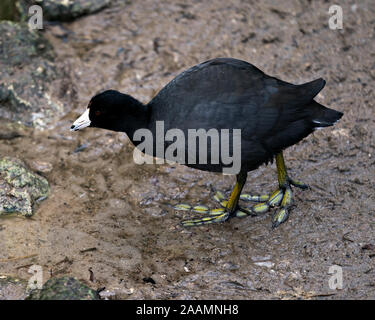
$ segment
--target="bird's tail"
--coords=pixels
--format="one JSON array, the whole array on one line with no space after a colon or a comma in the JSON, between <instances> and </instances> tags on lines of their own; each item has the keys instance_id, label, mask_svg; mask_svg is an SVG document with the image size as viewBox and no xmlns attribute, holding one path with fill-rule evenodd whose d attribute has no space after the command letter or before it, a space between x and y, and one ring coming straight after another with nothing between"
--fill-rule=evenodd
<instances>
[{"instance_id":1,"label":"bird's tail","mask_svg":"<svg viewBox=\"0 0 375 320\"><path fill-rule=\"evenodd\" d=\"M313 124L314 128L333 126L343 115L343 113L326 107L320 104L313 100L308 106L309 110L311 110L311 118L310 118Z\"/></svg>"}]
</instances>

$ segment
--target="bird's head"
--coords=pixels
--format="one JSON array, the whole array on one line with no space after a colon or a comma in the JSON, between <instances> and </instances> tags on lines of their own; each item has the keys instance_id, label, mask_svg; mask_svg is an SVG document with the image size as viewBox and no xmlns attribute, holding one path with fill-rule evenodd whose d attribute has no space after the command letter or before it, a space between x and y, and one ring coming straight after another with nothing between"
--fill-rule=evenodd
<instances>
[{"instance_id":1,"label":"bird's head","mask_svg":"<svg viewBox=\"0 0 375 320\"><path fill-rule=\"evenodd\" d=\"M140 111L137 105L143 105L139 102L130 96L114 90L108 90L94 96L90 101L86 110L73 124L70 129L72 131L77 131L87 127L94 127L116 131L126 131L126 124L133 121L134 114Z\"/></svg>"}]
</instances>

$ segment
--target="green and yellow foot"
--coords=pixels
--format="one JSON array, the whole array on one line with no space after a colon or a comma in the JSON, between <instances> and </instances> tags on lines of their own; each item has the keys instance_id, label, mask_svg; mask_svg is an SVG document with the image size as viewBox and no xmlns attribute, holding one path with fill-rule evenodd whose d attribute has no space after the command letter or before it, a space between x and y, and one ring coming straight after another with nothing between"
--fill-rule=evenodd
<instances>
[{"instance_id":1,"label":"green and yellow foot","mask_svg":"<svg viewBox=\"0 0 375 320\"><path fill-rule=\"evenodd\" d=\"M264 213L268 211L274 207L280 207L280 210L275 213L272 218L272 229L277 227L288 219L289 215L289 210L293 203L292 198L292 191L291 186L307 190L308 186L295 180L290 179L289 177L285 177L284 181L277 190L270 195L266 195L254 196L246 194L242 194L241 197L242 200L249 201L260 202L252 207L251 210L254 214L260 214Z\"/></svg>"},{"instance_id":2,"label":"green and yellow foot","mask_svg":"<svg viewBox=\"0 0 375 320\"><path fill-rule=\"evenodd\" d=\"M291 186L297 187L303 189L307 189L308 186L295 180L293 180L288 177L281 187L275 191L271 195L265 194L259 195L241 194L240 199L247 202L257 202L259 203L251 207L244 207L237 205L237 208L231 215L227 209L228 202L222 192L218 191L214 194L213 198L222 208L209 209L206 205L200 205L192 206L188 204L178 204L174 206L174 209L178 211L187 211L204 215L194 219L184 220L181 224L185 227L189 227L223 222L232 217L237 217L256 216L267 212L272 208L280 206L280 209L273 215L272 222L272 228L275 228L287 220L289 216L289 210L292 205L292 193Z\"/></svg>"},{"instance_id":3,"label":"green and yellow foot","mask_svg":"<svg viewBox=\"0 0 375 320\"><path fill-rule=\"evenodd\" d=\"M238 207L231 215L227 208L228 202L222 192L218 191L214 194L213 199L220 204L221 208L210 209L206 206L202 205L191 206L188 204L178 204L174 206L174 209L178 211L187 211L204 215L198 218L194 219L185 220L181 222L182 226L189 227L223 222L227 220L232 217L244 217L249 215L253 215L253 213L245 208Z\"/></svg>"},{"instance_id":4,"label":"green and yellow foot","mask_svg":"<svg viewBox=\"0 0 375 320\"><path fill-rule=\"evenodd\" d=\"M237 176L237 181L228 200L226 200L223 194L219 191L214 194L214 199L221 204L221 208L211 210L207 207L202 205L192 206L185 204L180 204L173 207L177 210L191 211L202 214L205 216L196 219L186 220L182 222L182 226L187 227L195 226L213 223L223 222L232 217L236 217L255 216L266 212L271 208L280 206L280 210L273 215L272 220L272 228L275 228L287 220L289 216L289 210L292 205L292 186L306 190L308 186L289 177L286 169L282 152L275 155L279 187L277 190L270 195L256 195L240 194L246 181L247 173L239 173ZM240 207L238 204L239 199L248 201L259 202L259 203L249 208Z\"/></svg>"}]
</instances>

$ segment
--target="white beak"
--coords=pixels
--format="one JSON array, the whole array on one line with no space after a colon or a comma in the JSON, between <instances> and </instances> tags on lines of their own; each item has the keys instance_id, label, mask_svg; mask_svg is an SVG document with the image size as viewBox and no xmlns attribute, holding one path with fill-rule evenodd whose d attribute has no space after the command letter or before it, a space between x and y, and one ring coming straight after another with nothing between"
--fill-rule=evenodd
<instances>
[{"instance_id":1,"label":"white beak","mask_svg":"<svg viewBox=\"0 0 375 320\"><path fill-rule=\"evenodd\" d=\"M73 124L70 129L70 131L77 131L84 128L89 126L91 123L90 119L89 118L89 109L86 109L86 110Z\"/></svg>"}]
</instances>

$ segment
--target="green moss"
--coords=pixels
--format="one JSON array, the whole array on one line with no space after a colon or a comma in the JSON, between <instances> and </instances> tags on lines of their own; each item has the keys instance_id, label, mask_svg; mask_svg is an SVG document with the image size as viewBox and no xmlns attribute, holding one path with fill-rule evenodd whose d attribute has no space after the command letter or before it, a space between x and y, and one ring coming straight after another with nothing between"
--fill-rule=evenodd
<instances>
[{"instance_id":1,"label":"green moss","mask_svg":"<svg viewBox=\"0 0 375 320\"><path fill-rule=\"evenodd\" d=\"M49 279L43 286L42 290L36 290L32 291L30 295L25 300L100 300L98 293L94 290L90 288L73 277L69 277L65 276L67 277Z\"/></svg>"},{"instance_id":2,"label":"green moss","mask_svg":"<svg viewBox=\"0 0 375 320\"><path fill-rule=\"evenodd\" d=\"M18 13L18 11L16 7L16 0L1 0L0 3L0 20L8 20L17 21L19 16Z\"/></svg>"},{"instance_id":3,"label":"green moss","mask_svg":"<svg viewBox=\"0 0 375 320\"><path fill-rule=\"evenodd\" d=\"M30 194L33 199L37 199L41 197L47 197L49 189L48 181L44 178L40 176L33 173L24 167L25 166L21 163L6 157L1 159L0 160L0 172L3 173L3 177L7 183L11 185L16 188L27 188Z\"/></svg>"},{"instance_id":4,"label":"green moss","mask_svg":"<svg viewBox=\"0 0 375 320\"><path fill-rule=\"evenodd\" d=\"M0 274L0 300L22 300L26 298L28 293L27 289L27 285L28 283L26 280L20 279L15 278Z\"/></svg>"},{"instance_id":5,"label":"green moss","mask_svg":"<svg viewBox=\"0 0 375 320\"><path fill-rule=\"evenodd\" d=\"M20 160L5 157L0 159L0 215L4 214L19 213L26 216L30 216L33 214L32 205L39 199L43 199L47 197L49 192L49 185L46 179L30 171Z\"/></svg>"}]
</instances>

